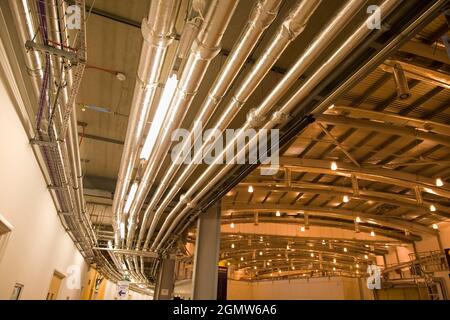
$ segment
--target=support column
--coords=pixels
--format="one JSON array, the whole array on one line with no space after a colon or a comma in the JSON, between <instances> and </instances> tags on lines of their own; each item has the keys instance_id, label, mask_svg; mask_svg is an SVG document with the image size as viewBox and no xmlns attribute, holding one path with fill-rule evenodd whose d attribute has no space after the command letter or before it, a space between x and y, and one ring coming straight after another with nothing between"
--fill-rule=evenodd
<instances>
[{"instance_id":1,"label":"support column","mask_svg":"<svg viewBox=\"0 0 450 320\"><path fill-rule=\"evenodd\" d=\"M173 297L174 286L175 274L175 260L168 258L162 260L161 263L155 288L154 300L171 300Z\"/></svg>"},{"instance_id":2,"label":"support column","mask_svg":"<svg viewBox=\"0 0 450 320\"><path fill-rule=\"evenodd\" d=\"M193 300L217 300L218 269L218 263L220 247L220 234L221 206L220 201L212 206L204 213L200 215L197 224L197 235L195 253L193 280Z\"/></svg>"}]
</instances>

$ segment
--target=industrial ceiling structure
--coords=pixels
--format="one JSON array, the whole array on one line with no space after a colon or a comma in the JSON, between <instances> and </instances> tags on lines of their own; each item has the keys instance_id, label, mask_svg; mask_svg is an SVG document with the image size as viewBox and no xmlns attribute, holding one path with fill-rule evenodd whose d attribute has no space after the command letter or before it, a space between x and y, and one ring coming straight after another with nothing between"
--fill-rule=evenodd
<instances>
[{"instance_id":1,"label":"industrial ceiling structure","mask_svg":"<svg viewBox=\"0 0 450 320\"><path fill-rule=\"evenodd\" d=\"M354 277L370 262L387 253L390 247L407 245L421 240L424 234L438 236L437 224L450 218L450 76L447 1L393 0L376 1L286 0L226 0L192 1L188 0L118 1L105 0L9 1L21 42L32 41L25 54L28 70L40 70L40 77L33 76L37 102L29 113L41 115L43 82L50 86L60 120L56 124L35 128L36 148L63 221L86 257L111 277L119 279L127 272L141 290L152 287L162 254L176 254L185 262L193 255L185 245L196 241L196 218L220 200L222 211L221 262L231 267L236 277L246 279L337 274ZM191 131L199 121L208 129L280 129L279 150L269 150L279 154L279 165L274 175L261 174L267 164L198 164L173 161L172 132L179 127ZM84 9L81 30L66 30L67 6L75 4ZM201 151L212 149L211 137L200 141ZM369 11L369 5L378 5L381 11ZM56 136L65 143L52 146ZM231 145L224 145L224 150L235 150ZM377 12L381 23L376 26Z\"/></svg>"}]
</instances>

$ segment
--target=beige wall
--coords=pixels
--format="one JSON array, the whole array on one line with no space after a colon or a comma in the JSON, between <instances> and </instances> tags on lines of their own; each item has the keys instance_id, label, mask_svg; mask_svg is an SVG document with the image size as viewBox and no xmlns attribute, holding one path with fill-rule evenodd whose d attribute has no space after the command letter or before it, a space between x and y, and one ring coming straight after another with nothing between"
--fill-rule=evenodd
<instances>
[{"instance_id":1,"label":"beige wall","mask_svg":"<svg viewBox=\"0 0 450 320\"><path fill-rule=\"evenodd\" d=\"M68 275L70 265L79 267L83 278L87 265L61 224L45 182L29 143L27 137L5 88L5 83L0 79L0 184L0 214L13 228L0 262L0 299L9 299L15 283L24 285L21 299L45 299L54 271ZM67 277L61 285L58 299L79 299L80 289L69 289L66 283Z\"/></svg>"},{"instance_id":2,"label":"beige wall","mask_svg":"<svg viewBox=\"0 0 450 320\"><path fill-rule=\"evenodd\" d=\"M360 288L358 283L358 279L337 277L331 278L321 278L288 280L270 281L257 281L252 283L244 281L228 280L228 299L231 300L326 300L361 300ZM364 299L372 299L371 292L365 292L369 289L364 289L365 284L364 281L362 290Z\"/></svg>"}]
</instances>

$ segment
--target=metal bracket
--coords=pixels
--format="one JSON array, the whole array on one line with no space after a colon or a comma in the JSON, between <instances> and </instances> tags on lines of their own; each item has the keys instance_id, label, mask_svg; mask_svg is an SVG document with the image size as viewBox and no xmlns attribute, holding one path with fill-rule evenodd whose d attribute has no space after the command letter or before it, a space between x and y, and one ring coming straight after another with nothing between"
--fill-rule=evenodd
<instances>
[{"instance_id":1,"label":"metal bracket","mask_svg":"<svg viewBox=\"0 0 450 320\"><path fill-rule=\"evenodd\" d=\"M45 146L54 148L58 147L58 146L57 142L51 141L42 140L38 140L34 138L32 138L31 140L30 138L30 143L34 145Z\"/></svg>"},{"instance_id":2,"label":"metal bracket","mask_svg":"<svg viewBox=\"0 0 450 320\"><path fill-rule=\"evenodd\" d=\"M65 58L70 61L72 65L77 65L79 61L77 54L75 52L71 52L59 49L56 48L48 45L40 44L34 42L30 40L27 40L25 44L25 48L29 50L35 50Z\"/></svg>"}]
</instances>

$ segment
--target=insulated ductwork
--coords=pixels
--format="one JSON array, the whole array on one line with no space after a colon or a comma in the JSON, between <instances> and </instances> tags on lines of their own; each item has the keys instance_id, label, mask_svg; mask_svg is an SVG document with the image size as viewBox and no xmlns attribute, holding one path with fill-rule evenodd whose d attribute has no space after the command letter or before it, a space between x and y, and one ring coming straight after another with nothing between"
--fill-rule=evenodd
<instances>
[{"instance_id":1,"label":"insulated ductwork","mask_svg":"<svg viewBox=\"0 0 450 320\"><path fill-rule=\"evenodd\" d=\"M287 91L315 60L317 56L323 52L331 42L351 20L352 17L360 10L366 1L348 1L335 17L319 35L315 38L311 44L299 58L288 72L257 109L257 114L264 116L270 111L278 100L282 98ZM231 168L233 164L227 164L220 172L211 178L212 173L215 171L215 166L211 165L189 189L185 194L190 198L204 183L208 181L207 185L200 190L192 200L194 204L211 189L217 183L220 175L221 179ZM151 249L160 249L162 245L167 239L170 234L190 209L179 203L175 207L171 212L157 235ZM234 144L238 138L236 137L227 146L217 158L219 159L227 153L229 148L234 148ZM235 160L242 156L240 153L245 152L246 148L242 148L238 153L234 159ZM248 122L240 129L243 131L251 127ZM366 35L371 31L364 24L364 34ZM281 111L286 114L289 114L289 109L282 108ZM310 78L317 82L315 77ZM269 123L275 122L272 118ZM271 129L266 126L262 129ZM181 213L177 212L182 209Z\"/></svg>"},{"instance_id":2,"label":"insulated ductwork","mask_svg":"<svg viewBox=\"0 0 450 320\"><path fill-rule=\"evenodd\" d=\"M366 39L372 30L367 28L367 23L372 18L370 17L364 21L344 43L308 78L296 91L291 97L279 110L284 113L290 113L302 100L306 98L319 83L331 72L365 39ZM185 207L177 216L168 229L161 229L155 242L156 249L160 250L173 230L175 229L182 219L191 209ZM231 169L232 165L227 165L215 174L193 199L193 201L198 201L222 179L227 172ZM387 16L394 10L396 6L401 3L397 0L385 0L381 6L381 10ZM278 124L271 118L262 128L269 130ZM191 222L199 214L196 214L190 217ZM246 147L253 142L250 140ZM180 233L186 228L182 227ZM240 152L245 152L245 148ZM264 103L259 106L260 109ZM207 175L206 171L203 176ZM257 139L258 135L254 137Z\"/></svg>"},{"instance_id":3,"label":"insulated ductwork","mask_svg":"<svg viewBox=\"0 0 450 320\"><path fill-rule=\"evenodd\" d=\"M161 80L161 72L166 55L168 47L172 41L172 34L175 13L181 1L175 0L156 0L151 2L148 18L143 20L142 25L142 34L144 39L141 51L136 82L134 90L126 136L113 203L113 213L116 218L116 222L113 226L115 230L115 242L117 247L119 244L119 237L120 223L124 223L123 212L124 202L132 176L133 169L135 164L143 136L143 132L155 95L158 84Z\"/></svg>"},{"instance_id":4,"label":"insulated ductwork","mask_svg":"<svg viewBox=\"0 0 450 320\"><path fill-rule=\"evenodd\" d=\"M130 211L127 241L127 248L131 247L136 227L136 217L142 207L147 194L154 182L169 147L172 131L180 126L185 117L194 98L211 61L220 51L220 45L225 31L237 5L238 1L234 0L223 1L215 0L209 6L208 11L196 40L193 45L185 66L182 73L179 77L178 85L171 101L168 107L169 112L164 121L164 125L159 132L157 141L153 151L150 155Z\"/></svg>"},{"instance_id":5,"label":"insulated ductwork","mask_svg":"<svg viewBox=\"0 0 450 320\"><path fill-rule=\"evenodd\" d=\"M222 132L225 130L247 101L284 51L295 38L302 33L310 18L320 4L320 1L312 0L306 0L304 1L299 1L280 26L262 55L257 61L245 78L233 96L230 103L224 109L224 111L214 128ZM146 249L155 230L160 218L170 202L180 190L182 186L197 167L198 159L212 148L213 144L208 143L214 139L212 134L205 139L206 141L194 156L194 160L186 167L160 205L150 226L144 246ZM206 103L219 103L209 98ZM175 165L181 161L175 161Z\"/></svg>"},{"instance_id":6,"label":"insulated ductwork","mask_svg":"<svg viewBox=\"0 0 450 320\"><path fill-rule=\"evenodd\" d=\"M266 29L273 21L277 15L281 0L261 0L256 3L250 15L249 20L246 25L238 40L231 51L225 63L210 90L206 99L200 108L195 118L196 122L207 123L217 108L223 97L229 89L258 41ZM165 190L182 163L186 159L181 159L181 152L175 161L172 162L163 179L152 197L150 202L145 211L144 216L137 243L138 249L141 244L145 233L148 220ZM190 130L190 136L186 139L185 144L180 150L184 150L193 140L193 125ZM165 203L160 206L164 207Z\"/></svg>"}]
</instances>

